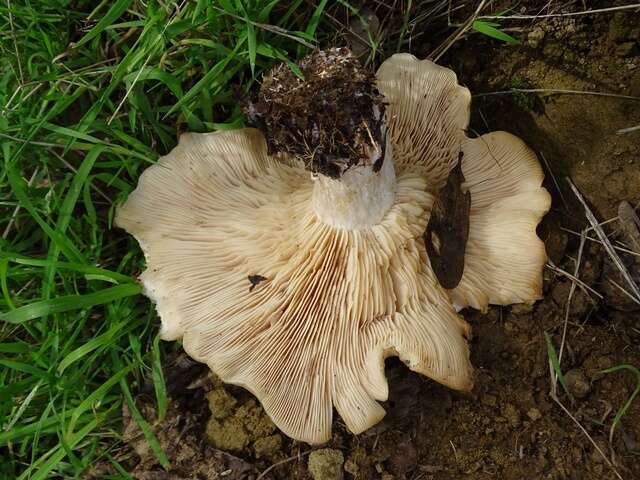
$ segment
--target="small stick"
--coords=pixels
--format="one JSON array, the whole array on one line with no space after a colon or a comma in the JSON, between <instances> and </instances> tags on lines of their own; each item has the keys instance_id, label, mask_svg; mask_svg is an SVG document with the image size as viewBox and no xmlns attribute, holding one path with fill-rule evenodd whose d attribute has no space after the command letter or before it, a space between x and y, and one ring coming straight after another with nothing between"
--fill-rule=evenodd
<instances>
[{"instance_id":1,"label":"small stick","mask_svg":"<svg viewBox=\"0 0 640 480\"><path fill-rule=\"evenodd\" d=\"M631 205L627 201L623 201L619 204L618 213L618 217L622 226L622 228L628 239L632 245L631 245L636 251L640 252L640 219Z\"/></svg>"},{"instance_id":2,"label":"small stick","mask_svg":"<svg viewBox=\"0 0 640 480\"><path fill-rule=\"evenodd\" d=\"M566 304L564 322L561 342L558 357L558 364L561 364L565 343L568 326L572 298L575 292L576 282L572 280L572 282ZM573 276L577 279L581 263L584 247L586 240L586 230L583 230L581 235L577 258L575 262L575 266ZM557 375L554 374L553 381L558 382Z\"/></svg>"},{"instance_id":3,"label":"small stick","mask_svg":"<svg viewBox=\"0 0 640 480\"><path fill-rule=\"evenodd\" d=\"M542 151L540 151L540 156L542 159L545 165L551 176L553 182L564 205L567 210L569 210L569 207L558 182L549 164Z\"/></svg>"},{"instance_id":4,"label":"small stick","mask_svg":"<svg viewBox=\"0 0 640 480\"><path fill-rule=\"evenodd\" d=\"M613 245L613 248L617 250L631 255L640 257L640 253L631 250L620 246ZM580 233L568 228L564 227L560 227L559 229L577 236L580 236ZM598 239L587 235L586 239L595 243L602 244L602 242Z\"/></svg>"},{"instance_id":5,"label":"small stick","mask_svg":"<svg viewBox=\"0 0 640 480\"><path fill-rule=\"evenodd\" d=\"M475 11L460 28L432 52L429 56L436 63L442 55L468 30L484 8L486 0L482 0L479 4Z\"/></svg>"},{"instance_id":6,"label":"small stick","mask_svg":"<svg viewBox=\"0 0 640 480\"><path fill-rule=\"evenodd\" d=\"M608 97L640 101L640 97L620 94L602 92L592 91L587 91L564 89L554 89L534 88L530 89L518 88L513 88L508 90L489 92L474 94L473 97L481 97L495 95L501 95L517 93L536 93L559 94L563 94L586 95Z\"/></svg>"},{"instance_id":7,"label":"small stick","mask_svg":"<svg viewBox=\"0 0 640 480\"><path fill-rule=\"evenodd\" d=\"M586 292L590 292L595 295L602 300L603 296L601 294L581 280L580 279L551 263L547 263L546 267L556 273L564 276L575 282L578 286L582 288L582 290Z\"/></svg>"},{"instance_id":8,"label":"small stick","mask_svg":"<svg viewBox=\"0 0 640 480\"><path fill-rule=\"evenodd\" d=\"M534 19L549 18L568 17L610 12L640 8L640 3L621 6L575 12L551 14L535 15L514 15L508 16L490 15L477 17L480 19L519 20Z\"/></svg>"},{"instance_id":9,"label":"small stick","mask_svg":"<svg viewBox=\"0 0 640 480\"><path fill-rule=\"evenodd\" d=\"M311 453L314 450L309 450L300 454L286 458L273 464L269 467L264 470L255 480L260 480L266 476L270 471L277 467L281 465L300 458Z\"/></svg>"},{"instance_id":10,"label":"small stick","mask_svg":"<svg viewBox=\"0 0 640 480\"><path fill-rule=\"evenodd\" d=\"M640 125L637 125L637 126L620 129L615 132L619 135L621 135L633 132L639 130L640 130Z\"/></svg>"},{"instance_id":11,"label":"small stick","mask_svg":"<svg viewBox=\"0 0 640 480\"><path fill-rule=\"evenodd\" d=\"M587 204L582 195L573 183L567 176L567 180L576 197L584 207L586 216L598 236L602 242L605 249L616 266L620 271L630 288L632 293L636 299L640 299L640 290L634 281L604 232L600 226L595 216Z\"/></svg>"},{"instance_id":12,"label":"small stick","mask_svg":"<svg viewBox=\"0 0 640 480\"><path fill-rule=\"evenodd\" d=\"M623 480L623 478L618 472L615 467L609 459L598 445L587 431L580 423L571 413L558 398L553 392L550 396L579 428L592 444L597 451L601 456L617 477L621 480Z\"/></svg>"},{"instance_id":13,"label":"small stick","mask_svg":"<svg viewBox=\"0 0 640 480\"><path fill-rule=\"evenodd\" d=\"M609 278L606 279L634 302L640 304L640 301L636 298L635 298L625 289L616 282L613 280Z\"/></svg>"}]
</instances>

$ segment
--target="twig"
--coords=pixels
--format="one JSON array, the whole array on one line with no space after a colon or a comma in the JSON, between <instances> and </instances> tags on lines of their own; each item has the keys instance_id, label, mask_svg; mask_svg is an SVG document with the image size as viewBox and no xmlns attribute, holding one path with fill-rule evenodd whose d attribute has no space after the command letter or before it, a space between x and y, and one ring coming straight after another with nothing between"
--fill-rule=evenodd
<instances>
[{"instance_id":1,"label":"twig","mask_svg":"<svg viewBox=\"0 0 640 480\"><path fill-rule=\"evenodd\" d=\"M549 18L568 17L585 15L603 13L640 8L640 4L635 4L621 6L575 12L565 13L534 15L514 15L508 16L494 15L480 16L479 19L508 20L521 20L534 19Z\"/></svg>"},{"instance_id":2,"label":"twig","mask_svg":"<svg viewBox=\"0 0 640 480\"><path fill-rule=\"evenodd\" d=\"M539 151L540 155L545 165L551 176L552 180L565 207L567 211L570 209L558 182L549 164L542 151Z\"/></svg>"},{"instance_id":3,"label":"twig","mask_svg":"<svg viewBox=\"0 0 640 480\"><path fill-rule=\"evenodd\" d=\"M630 275L626 267L611 244L611 243L599 224L595 216L587 204L582 195L573 183L567 176L567 180L576 197L584 207L586 216L598 236L603 244L603 246L616 266L620 271L623 277L628 284L635 298L640 300L640 290Z\"/></svg>"},{"instance_id":4,"label":"twig","mask_svg":"<svg viewBox=\"0 0 640 480\"><path fill-rule=\"evenodd\" d=\"M613 248L617 250L631 255L640 257L640 253L631 250L626 248L614 245ZM565 227L560 227L560 229L567 232L580 237L580 233ZM591 237L592 236L587 236L586 239L595 243L602 244L602 243L599 239Z\"/></svg>"},{"instance_id":5,"label":"twig","mask_svg":"<svg viewBox=\"0 0 640 480\"><path fill-rule=\"evenodd\" d=\"M616 282L610 278L606 279L634 302L640 305L640 301L636 298L635 298L625 289Z\"/></svg>"},{"instance_id":6,"label":"twig","mask_svg":"<svg viewBox=\"0 0 640 480\"><path fill-rule=\"evenodd\" d=\"M623 478L618 472L615 467L610 460L583 426L580 423L571 413L558 398L554 393L551 393L550 396L579 428L592 444L596 450L601 456L617 477L618 479L623 480Z\"/></svg>"},{"instance_id":7,"label":"twig","mask_svg":"<svg viewBox=\"0 0 640 480\"><path fill-rule=\"evenodd\" d=\"M630 203L626 201L622 201L619 205L618 210L618 216L622 229L631 245L636 251L640 252L640 219L633 208Z\"/></svg>"},{"instance_id":8,"label":"twig","mask_svg":"<svg viewBox=\"0 0 640 480\"><path fill-rule=\"evenodd\" d=\"M603 295L598 292L594 289L578 278L562 269L551 263L547 263L545 266L551 270L556 273L564 276L575 282L580 287L586 292L588 291L596 296L601 299L603 298Z\"/></svg>"},{"instance_id":9,"label":"twig","mask_svg":"<svg viewBox=\"0 0 640 480\"><path fill-rule=\"evenodd\" d=\"M18 66L18 71L20 79L20 85L24 84L24 78L23 73L18 47L17 38L14 29L13 18L12 13L12 8L10 0L6 0L8 16L11 31L16 55L16 62Z\"/></svg>"},{"instance_id":10,"label":"twig","mask_svg":"<svg viewBox=\"0 0 640 480\"><path fill-rule=\"evenodd\" d=\"M558 357L558 365L561 364L565 343L569 320L571 301L575 292L576 285L576 281L572 280L570 289L566 304L562 336ZM573 276L577 279L580 267L585 244L586 230L584 230L581 235L577 258L576 257ZM553 375L554 382L557 382L557 375Z\"/></svg>"},{"instance_id":11,"label":"twig","mask_svg":"<svg viewBox=\"0 0 640 480\"><path fill-rule=\"evenodd\" d=\"M286 458L273 464L264 470L255 480L260 480L266 476L270 471L281 465L300 458L311 453L314 450L309 450L304 452L297 455Z\"/></svg>"},{"instance_id":12,"label":"twig","mask_svg":"<svg viewBox=\"0 0 640 480\"><path fill-rule=\"evenodd\" d=\"M640 130L640 125L637 125L637 126L620 129L616 131L616 134L620 135L630 133L635 131Z\"/></svg>"},{"instance_id":13,"label":"twig","mask_svg":"<svg viewBox=\"0 0 640 480\"><path fill-rule=\"evenodd\" d=\"M586 91L566 89L551 89L537 88L531 89L513 88L508 90L489 92L474 94L473 97L480 97L496 95L504 95L518 93L532 93L561 94L582 95L586 95L607 97L625 99L629 100L640 101L640 97L620 94L592 91Z\"/></svg>"},{"instance_id":14,"label":"twig","mask_svg":"<svg viewBox=\"0 0 640 480\"><path fill-rule=\"evenodd\" d=\"M432 59L435 63L471 26L485 6L486 0L482 0L474 12L463 25L446 40L431 53L428 58Z\"/></svg>"}]
</instances>

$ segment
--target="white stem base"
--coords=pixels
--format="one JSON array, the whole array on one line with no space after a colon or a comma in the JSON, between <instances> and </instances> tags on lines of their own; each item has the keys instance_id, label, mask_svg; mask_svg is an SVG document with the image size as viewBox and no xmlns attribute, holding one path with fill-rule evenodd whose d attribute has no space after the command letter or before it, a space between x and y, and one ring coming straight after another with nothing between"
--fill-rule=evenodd
<instances>
[{"instance_id":1,"label":"white stem base","mask_svg":"<svg viewBox=\"0 0 640 480\"><path fill-rule=\"evenodd\" d=\"M340 179L334 179L321 175L317 176L312 199L312 207L317 217L324 223L334 227L349 230L355 230L380 223L386 213L394 203L396 182L395 170L389 144L386 153L386 157L379 172L374 172L372 166L357 166L346 171Z\"/></svg>"}]
</instances>

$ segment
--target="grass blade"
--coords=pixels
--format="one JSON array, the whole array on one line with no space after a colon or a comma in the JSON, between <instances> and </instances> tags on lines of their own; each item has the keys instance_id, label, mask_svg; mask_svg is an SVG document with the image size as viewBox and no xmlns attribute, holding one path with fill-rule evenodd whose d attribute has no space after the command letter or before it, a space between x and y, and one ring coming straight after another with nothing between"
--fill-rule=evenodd
<instances>
[{"instance_id":1,"label":"grass blade","mask_svg":"<svg viewBox=\"0 0 640 480\"><path fill-rule=\"evenodd\" d=\"M12 311L5 313L0 313L0 320L6 322L16 324L51 314L86 308L111 302L123 298L140 294L143 288L137 284L127 284L112 287L88 294L80 295L68 295L46 300L39 301L20 307Z\"/></svg>"},{"instance_id":2,"label":"grass blade","mask_svg":"<svg viewBox=\"0 0 640 480\"><path fill-rule=\"evenodd\" d=\"M511 44L519 44L520 41L506 33L496 28L500 24L491 23L480 20L477 20L472 23L472 29L479 33L498 40Z\"/></svg>"},{"instance_id":3,"label":"grass blade","mask_svg":"<svg viewBox=\"0 0 640 480\"><path fill-rule=\"evenodd\" d=\"M606 373L606 374L618 372L624 370L628 370L636 374L637 380L636 387L628 399L618 411L615 416L610 429L609 440L611 443L613 440L614 432L616 427L620 422L622 418L626 413L634 400L640 392L640 370L633 365L625 364L621 364L602 371L599 373Z\"/></svg>"},{"instance_id":4,"label":"grass blade","mask_svg":"<svg viewBox=\"0 0 640 480\"><path fill-rule=\"evenodd\" d=\"M166 414L168 402L167 392L162 367L159 343L159 334L154 339L152 350L152 373L155 391L158 407L158 417L160 421L164 420Z\"/></svg>"},{"instance_id":5,"label":"grass blade","mask_svg":"<svg viewBox=\"0 0 640 480\"><path fill-rule=\"evenodd\" d=\"M562 372L556 350L551 341L550 337L547 332L544 332L544 337L547 348L548 358L559 381L565 391L573 401L573 397L571 393L568 388L568 386Z\"/></svg>"},{"instance_id":6,"label":"grass blade","mask_svg":"<svg viewBox=\"0 0 640 480\"><path fill-rule=\"evenodd\" d=\"M128 386L125 379L120 379L120 384L132 416L142 431L146 440L162 467L169 470L170 463L157 438L153 431L136 406Z\"/></svg>"},{"instance_id":7,"label":"grass blade","mask_svg":"<svg viewBox=\"0 0 640 480\"><path fill-rule=\"evenodd\" d=\"M95 26L75 45L77 49L94 38L101 33L124 13L128 8L132 1L133 0L117 0Z\"/></svg>"}]
</instances>

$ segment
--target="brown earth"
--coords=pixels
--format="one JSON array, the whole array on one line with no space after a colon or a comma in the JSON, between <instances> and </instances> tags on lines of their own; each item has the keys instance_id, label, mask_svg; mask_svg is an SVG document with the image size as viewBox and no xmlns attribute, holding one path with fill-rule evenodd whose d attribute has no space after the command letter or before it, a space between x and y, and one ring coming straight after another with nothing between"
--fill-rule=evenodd
<instances>
[{"instance_id":1,"label":"brown earth","mask_svg":"<svg viewBox=\"0 0 640 480\"><path fill-rule=\"evenodd\" d=\"M473 311L463 312L473 328L472 360L477 372L474 392L462 396L410 371L393 359L386 363L391 395L385 406L388 416L374 428L357 437L348 433L336 415L333 440L308 461L309 451L317 449L288 439L277 431L248 392L222 384L180 356L167 364L168 382L173 398L166 421L154 427L173 467L165 474L142 441L134 423L126 421L125 438L135 450L130 469L136 478L244 478L311 479L308 465L312 463L316 478L333 470L321 464L333 462L347 479L421 480L546 479L617 479L609 463L626 479L640 478L640 398L634 402L618 424L610 444L608 438L614 416L632 394L639 379L629 370L605 374L602 370L624 363L640 367L640 317L637 312L617 312L590 290L576 289L571 305L561 367L571 396L558 384L558 396L567 412L552 400L548 347L543 334L559 349L571 283L566 277L545 271L545 299L530 307L492 308L485 316ZM626 199L636 206L640 199L640 131L617 135L617 130L640 125L640 101L610 97L546 92L475 96L471 131L507 130L520 136L545 159L548 173L547 187L554 195L554 208L540 228L552 261L560 268L573 273L579 238L565 229L580 231L586 224L583 210L565 184L569 175L603 221L614 216L619 202ZM460 41L440 62L457 70L460 80L476 94L520 88L582 90L640 96L640 14L624 12L567 19L557 19L517 24L527 27L516 35L525 40L522 45L507 47L474 35ZM605 263L606 253L596 242L587 240L578 277L596 292L602 291L611 270ZM153 423L152 396L140 396L144 415ZM586 434L597 444L606 459L596 450ZM619 228L612 222L609 234Z\"/></svg>"}]
</instances>

